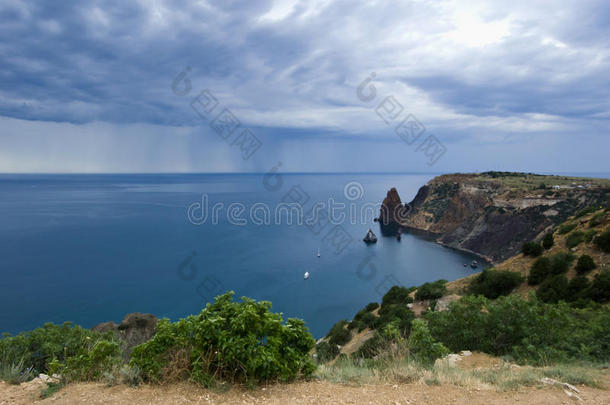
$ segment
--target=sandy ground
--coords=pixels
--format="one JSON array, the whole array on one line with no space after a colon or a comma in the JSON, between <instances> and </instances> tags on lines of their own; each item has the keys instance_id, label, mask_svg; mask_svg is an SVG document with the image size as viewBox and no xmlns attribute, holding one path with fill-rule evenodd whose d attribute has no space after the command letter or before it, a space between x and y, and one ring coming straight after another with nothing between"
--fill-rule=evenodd
<instances>
[{"instance_id":1,"label":"sandy ground","mask_svg":"<svg viewBox=\"0 0 610 405\"><path fill-rule=\"evenodd\" d=\"M569 398L559 387L532 387L522 388L515 391L478 390L449 386L429 386L416 384L398 385L378 385L350 386L335 384L323 381L311 381L284 385L278 384L252 390L235 388L223 393L213 392L186 383L163 386L153 386L145 385L135 388L123 386L107 387L103 384L95 383L70 384L51 397L43 400L37 399L37 392L17 386L0 383L0 404L95 404L161 404L165 405L182 404L374 404L464 404L468 405L483 404L569 404L573 403L600 404L610 404L610 391L606 391L587 387L578 387L581 392L582 402Z\"/></svg>"}]
</instances>

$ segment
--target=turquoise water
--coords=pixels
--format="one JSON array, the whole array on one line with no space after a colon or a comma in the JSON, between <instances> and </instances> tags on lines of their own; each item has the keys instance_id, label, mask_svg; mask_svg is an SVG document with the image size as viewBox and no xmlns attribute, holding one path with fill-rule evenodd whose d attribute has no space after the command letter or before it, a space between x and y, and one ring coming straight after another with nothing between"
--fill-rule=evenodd
<instances>
[{"instance_id":1,"label":"turquoise water","mask_svg":"<svg viewBox=\"0 0 610 405\"><path fill-rule=\"evenodd\" d=\"M369 302L378 301L392 284L417 285L442 278L451 280L472 274L472 269L462 267L474 258L406 233L400 242L393 237L382 237L371 216L360 218L365 207L381 202L390 187L397 187L403 201L409 201L433 175L385 174L294 174L271 177L260 174L189 174L185 175L0 175L0 330L14 333L39 326L46 322L72 321L87 327L108 320L120 321L129 312L147 312L174 319L198 312L215 295L225 290L234 290L237 295L272 301L273 309L289 317L303 317L315 338L324 335L336 320L349 317ZM274 217L275 207L281 202L300 201L303 205L307 224L287 223L287 215L279 224ZM310 210L316 203L329 204L329 198L336 204L345 204L345 219L333 218L332 223L316 222ZM250 216L255 205L268 207L272 217L268 223L257 224ZM370 226L380 238L378 244L366 245L361 241ZM219 214L214 222L211 210L203 223L202 198L207 199L210 210L216 204ZM230 219L226 213L232 203L243 204L245 212ZM305 271L311 273L308 280L302 279Z\"/></svg>"}]
</instances>

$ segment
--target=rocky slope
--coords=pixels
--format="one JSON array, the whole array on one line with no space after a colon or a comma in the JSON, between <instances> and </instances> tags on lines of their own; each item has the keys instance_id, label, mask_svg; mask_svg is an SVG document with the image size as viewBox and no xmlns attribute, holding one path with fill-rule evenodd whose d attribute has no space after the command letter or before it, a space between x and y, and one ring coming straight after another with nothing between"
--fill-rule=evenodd
<instances>
[{"instance_id":1,"label":"rocky slope","mask_svg":"<svg viewBox=\"0 0 610 405\"><path fill-rule=\"evenodd\" d=\"M419 189L418 193L410 203L402 204L397 189L391 189L383 203L379 219L384 233L394 232L394 228L400 227L429 234L445 245L479 254L492 262L497 263L516 254L525 241L541 238L544 233L585 207L605 205L610 195L610 180L539 175L520 173L488 172L479 174L455 174L438 176Z\"/></svg>"}]
</instances>

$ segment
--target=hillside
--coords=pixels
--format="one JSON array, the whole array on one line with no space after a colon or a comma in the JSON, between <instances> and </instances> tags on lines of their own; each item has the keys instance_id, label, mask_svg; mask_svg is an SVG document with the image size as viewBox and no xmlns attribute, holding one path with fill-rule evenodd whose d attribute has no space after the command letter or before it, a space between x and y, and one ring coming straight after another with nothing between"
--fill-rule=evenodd
<instances>
[{"instance_id":1,"label":"hillside","mask_svg":"<svg viewBox=\"0 0 610 405\"><path fill-rule=\"evenodd\" d=\"M392 233L398 227L434 236L438 242L451 247L476 253L494 263L498 263L518 253L524 241L540 238L544 233L585 207L606 205L610 191L610 179L600 179L499 172L487 172L479 174L455 174L438 176L420 188L414 200L404 205L396 189L390 190L382 206L380 220L384 233Z\"/></svg>"}]
</instances>

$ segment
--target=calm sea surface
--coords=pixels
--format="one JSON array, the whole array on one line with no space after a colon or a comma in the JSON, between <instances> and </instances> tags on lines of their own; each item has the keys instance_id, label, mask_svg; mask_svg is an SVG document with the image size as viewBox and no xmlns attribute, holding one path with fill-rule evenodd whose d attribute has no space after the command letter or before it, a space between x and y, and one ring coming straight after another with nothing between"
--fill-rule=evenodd
<instances>
[{"instance_id":1,"label":"calm sea surface","mask_svg":"<svg viewBox=\"0 0 610 405\"><path fill-rule=\"evenodd\" d=\"M337 320L350 317L370 301L378 301L392 284L417 285L442 278L452 280L471 274L473 270L462 266L474 258L406 233L400 242L393 237L381 237L377 224L371 221L372 204L381 202L390 187L397 187L403 201L411 201L416 191L434 175L384 174L295 174L267 177L261 174L189 174L185 175L0 175L0 330L14 333L39 326L46 322L72 321L86 327L108 320L120 321L129 312L145 312L175 319L199 312L212 297L225 290L234 290L237 295L272 301L274 311L304 319L315 337L322 337ZM299 225L297 215L292 215L293 224L288 224L288 214L277 207L282 202L302 202L309 226ZM361 241L370 226L380 238L378 244L366 245ZM320 212L328 213L329 198L337 208L331 224ZM314 204L325 204L316 217L310 213ZM266 208L270 212L269 224L264 217ZM307 281L303 277L306 270L311 274ZM274 217L279 209L281 223Z\"/></svg>"}]
</instances>

